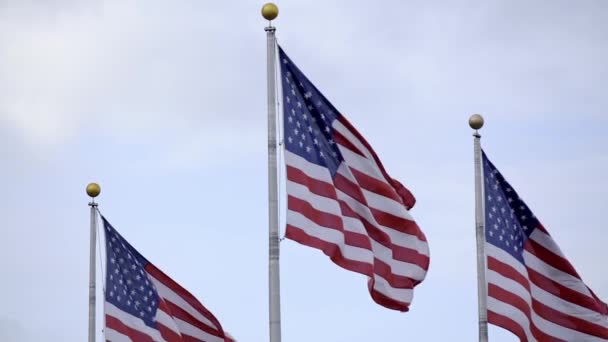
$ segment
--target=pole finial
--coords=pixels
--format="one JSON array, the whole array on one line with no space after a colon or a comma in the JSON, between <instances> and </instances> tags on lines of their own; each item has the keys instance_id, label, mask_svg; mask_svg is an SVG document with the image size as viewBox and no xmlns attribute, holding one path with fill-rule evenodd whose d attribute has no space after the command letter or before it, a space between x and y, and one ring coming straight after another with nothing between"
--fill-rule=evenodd
<instances>
[{"instance_id":1,"label":"pole finial","mask_svg":"<svg viewBox=\"0 0 608 342\"><path fill-rule=\"evenodd\" d=\"M86 192L91 198L95 198L96 197L99 195L101 190L99 185L98 184L93 182L94 183L89 183L86 188Z\"/></svg>"},{"instance_id":2,"label":"pole finial","mask_svg":"<svg viewBox=\"0 0 608 342\"><path fill-rule=\"evenodd\" d=\"M469 119L469 125L472 129L477 130L481 129L482 128L484 124L484 120L482 116L479 114L473 114Z\"/></svg>"},{"instance_id":3,"label":"pole finial","mask_svg":"<svg viewBox=\"0 0 608 342\"><path fill-rule=\"evenodd\" d=\"M262 15L266 20L271 21L275 19L278 16L279 10L278 8L274 3L270 2L265 4L264 4L261 10Z\"/></svg>"}]
</instances>

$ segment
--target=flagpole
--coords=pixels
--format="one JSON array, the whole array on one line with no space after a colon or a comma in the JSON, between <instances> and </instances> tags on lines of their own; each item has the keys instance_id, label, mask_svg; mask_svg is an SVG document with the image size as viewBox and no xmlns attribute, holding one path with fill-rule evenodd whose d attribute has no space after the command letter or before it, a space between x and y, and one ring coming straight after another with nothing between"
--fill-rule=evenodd
<instances>
[{"instance_id":1,"label":"flagpole","mask_svg":"<svg viewBox=\"0 0 608 342\"><path fill-rule=\"evenodd\" d=\"M95 183L89 183L86 188L86 192L91 198L91 202L89 202L90 210L90 254L89 277L89 317L88 342L95 342L96 336L95 326L96 320L96 266L95 262L96 244L96 216L97 204L94 199L100 194L100 186Z\"/></svg>"},{"instance_id":2,"label":"flagpole","mask_svg":"<svg viewBox=\"0 0 608 342\"><path fill-rule=\"evenodd\" d=\"M488 342L487 296L486 268L485 243L485 228L482 193L482 172L481 149L480 140L481 136L478 131L483 127L484 121L483 117L479 114L475 114L470 117L469 122L470 127L475 130L473 135L474 139L474 156L475 178L475 224L476 230L477 264L478 302L478 308L479 342Z\"/></svg>"},{"instance_id":3,"label":"flagpole","mask_svg":"<svg viewBox=\"0 0 608 342\"><path fill-rule=\"evenodd\" d=\"M275 65L276 55L275 27L273 27L271 21L278 16L278 9L276 5L272 3L267 3L262 8L262 15L269 23L265 30L267 34L267 69L268 113L268 181L269 215L269 334L270 342L281 342L280 303L279 231L278 222L278 196L277 185L278 181L277 172L277 149L276 128L277 124L276 105Z\"/></svg>"}]
</instances>

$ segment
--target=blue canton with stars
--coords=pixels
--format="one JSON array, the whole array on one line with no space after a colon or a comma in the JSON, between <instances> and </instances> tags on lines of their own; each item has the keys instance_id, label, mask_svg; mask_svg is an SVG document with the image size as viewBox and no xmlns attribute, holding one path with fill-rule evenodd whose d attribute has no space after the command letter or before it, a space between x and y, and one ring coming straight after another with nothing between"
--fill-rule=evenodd
<instances>
[{"instance_id":1,"label":"blue canton with stars","mask_svg":"<svg viewBox=\"0 0 608 342\"><path fill-rule=\"evenodd\" d=\"M332 176L336 175L337 170L343 159L336 143L333 138L334 130L331 124L341 116L330 102L325 98L288 57L279 46L279 59L281 67L281 77L283 93L283 108L284 142L287 150L304 158L310 162L328 168Z\"/></svg>"},{"instance_id":2,"label":"blue canton with stars","mask_svg":"<svg viewBox=\"0 0 608 342\"><path fill-rule=\"evenodd\" d=\"M539 222L535 217L527 206L496 168L489 160L482 150L484 176L485 188L484 186L485 205L485 232L487 242L505 251L523 263L523 248L526 241L535 228L539 226Z\"/></svg>"},{"instance_id":3,"label":"blue canton with stars","mask_svg":"<svg viewBox=\"0 0 608 342\"><path fill-rule=\"evenodd\" d=\"M155 327L155 317L159 302L159 298L154 286L148 276L144 268L148 261L127 242L110 224L106 219L102 217L106 236L106 250L107 270L105 296L107 301L122 310L130 314L143 320L147 326Z\"/></svg>"}]
</instances>

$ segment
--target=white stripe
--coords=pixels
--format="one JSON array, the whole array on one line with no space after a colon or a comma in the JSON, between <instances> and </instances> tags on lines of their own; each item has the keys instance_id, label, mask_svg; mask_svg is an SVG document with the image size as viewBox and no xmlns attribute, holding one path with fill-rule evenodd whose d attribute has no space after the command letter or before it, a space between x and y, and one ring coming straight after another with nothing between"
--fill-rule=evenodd
<instances>
[{"instance_id":1,"label":"white stripe","mask_svg":"<svg viewBox=\"0 0 608 342\"><path fill-rule=\"evenodd\" d=\"M535 325L540 330L549 335L568 341L585 342L598 341L606 341L605 339L601 339L590 335L561 326L552 322L548 321L536 314L536 312L532 311L532 319Z\"/></svg>"},{"instance_id":2,"label":"white stripe","mask_svg":"<svg viewBox=\"0 0 608 342\"><path fill-rule=\"evenodd\" d=\"M569 341L598 341L603 340L592 336L558 325L539 316L531 307L532 298L560 312L573 316L577 316L582 319L604 326L608 326L608 321L600 315L594 313L593 318L585 315L589 310L564 301L530 283L532 294L531 294L517 282L488 269L488 283L491 283L508 291L519 297L527 303L531 311L532 320L537 328L547 334L562 339ZM493 257L517 270L524 278L528 279L527 271L523 265L513 257L501 249L486 242L486 249L487 255ZM488 297L488 309L508 317L521 324L518 315L525 315L521 311L507 303L503 303L492 297ZM524 251L524 258L528 266L530 266L530 260L534 259L533 263L544 263L530 253L527 257ZM507 306L512 309L504 311ZM498 307L496 303L502 303Z\"/></svg>"},{"instance_id":3,"label":"white stripe","mask_svg":"<svg viewBox=\"0 0 608 342\"><path fill-rule=\"evenodd\" d=\"M421 281L426 275L426 271L421 267L417 265L399 260L395 260L393 257L393 250L370 238L369 240L372 246L372 250L375 257L389 266L393 274L399 275ZM344 222L345 226L349 226L352 224L361 223L360 221L349 217L344 217Z\"/></svg>"},{"instance_id":4,"label":"white stripe","mask_svg":"<svg viewBox=\"0 0 608 342\"><path fill-rule=\"evenodd\" d=\"M287 219L288 223L304 231L308 235L338 246L343 257L350 260L367 263L373 265L374 257L389 265L393 274L403 276L417 280L423 280L426 274L425 270L414 264L403 262L392 258L392 251L388 248L378 243L371 239L369 239L372 245L372 251L367 249L346 244L344 240L344 234L336 229L322 227L298 212L288 210L287 215ZM345 221L350 218L344 217Z\"/></svg>"},{"instance_id":5,"label":"white stripe","mask_svg":"<svg viewBox=\"0 0 608 342\"><path fill-rule=\"evenodd\" d=\"M365 197L369 207L376 209L413 222L415 221L409 212L404 205L392 199L371 191L362 188L362 191Z\"/></svg>"},{"instance_id":6,"label":"white stripe","mask_svg":"<svg viewBox=\"0 0 608 342\"><path fill-rule=\"evenodd\" d=\"M205 317L197 310L172 290L154 277L150 274L150 278L154 284L160 297L161 297L167 301L172 303L187 312L197 320L215 330L219 330L210 320Z\"/></svg>"},{"instance_id":7,"label":"white stripe","mask_svg":"<svg viewBox=\"0 0 608 342\"><path fill-rule=\"evenodd\" d=\"M404 276L420 281L424 279L426 274L426 271L418 265L394 259L392 249L389 248L383 245L371 238L369 238L374 256L378 259L389 265L393 274ZM349 227L359 225L363 226L360 221L349 217L343 217L344 226Z\"/></svg>"},{"instance_id":8,"label":"white stripe","mask_svg":"<svg viewBox=\"0 0 608 342\"><path fill-rule=\"evenodd\" d=\"M407 303L411 303L413 298L413 289L409 289L397 288L392 287L386 279L374 273L374 284L373 289L392 299L402 302Z\"/></svg>"},{"instance_id":9,"label":"white stripe","mask_svg":"<svg viewBox=\"0 0 608 342\"><path fill-rule=\"evenodd\" d=\"M362 172L364 172L354 167L348 163L343 164L338 168L337 173L338 173L347 179L352 183L358 186L367 202L368 206L393 215L402 218L412 221L415 221L403 204L393 199L374 192L372 192L361 187L353 174L352 175L351 169L355 169ZM393 188L383 179L378 181L383 183L389 188Z\"/></svg>"},{"instance_id":10,"label":"white stripe","mask_svg":"<svg viewBox=\"0 0 608 342\"><path fill-rule=\"evenodd\" d=\"M179 335L181 335L180 331L176 324L176 323L173 318L169 314L164 311L160 309L158 309L155 316L157 322L163 325L174 332Z\"/></svg>"},{"instance_id":11,"label":"white stripe","mask_svg":"<svg viewBox=\"0 0 608 342\"><path fill-rule=\"evenodd\" d=\"M344 258L351 260L373 265L373 260L374 256L371 250L354 246L346 245L344 239L344 234L336 229L327 228L320 226L296 211L287 210L287 222L292 225L304 231L308 235L338 246Z\"/></svg>"},{"instance_id":12,"label":"white stripe","mask_svg":"<svg viewBox=\"0 0 608 342\"><path fill-rule=\"evenodd\" d=\"M515 269L518 273L522 274L526 279L528 279L526 267L511 255L503 250L491 244L486 242L485 245L485 250L488 257L492 257L497 260L510 266Z\"/></svg>"},{"instance_id":13,"label":"white stripe","mask_svg":"<svg viewBox=\"0 0 608 342\"><path fill-rule=\"evenodd\" d=\"M354 134L345 126L338 120L334 120L331 126L343 136L372 162L374 163L376 170L380 168L376 165L375 165L375 161L372 154Z\"/></svg>"},{"instance_id":14,"label":"white stripe","mask_svg":"<svg viewBox=\"0 0 608 342\"><path fill-rule=\"evenodd\" d=\"M370 251L366 249L344 244L344 235L340 232L334 229L325 228L318 225L301 214L290 210L287 211L287 220L294 226L304 231L307 235L312 236L329 243L336 245L340 250L344 258L351 260L373 265L374 254ZM386 279L374 273L376 281L375 289L380 292L389 297L397 299L400 301L410 303L412 289L398 289L391 286Z\"/></svg>"},{"instance_id":15,"label":"white stripe","mask_svg":"<svg viewBox=\"0 0 608 342\"><path fill-rule=\"evenodd\" d=\"M552 238L544 232L539 229L535 229L530 236L532 240L551 251L554 254L560 257L564 260L566 260L560 249ZM571 287L572 289L585 295L593 299L593 297L587 286L578 278L571 275L555 269L557 273L553 272L549 272L557 277L554 281L561 283L562 281L566 282L562 284L569 287L567 284L571 283L576 284L577 282L579 286ZM548 265L539 258L537 258L540 263ZM551 279L553 279L549 275L545 275ZM544 275L546 273L540 272Z\"/></svg>"},{"instance_id":16,"label":"white stripe","mask_svg":"<svg viewBox=\"0 0 608 342\"><path fill-rule=\"evenodd\" d=\"M492 270L488 270L487 275L488 283L493 284L519 297L523 300L531 307L531 295L529 291L519 283L510 278L504 276Z\"/></svg>"},{"instance_id":17,"label":"white stripe","mask_svg":"<svg viewBox=\"0 0 608 342\"><path fill-rule=\"evenodd\" d=\"M550 293L537 286L532 283L531 288L533 298L551 308L567 315L578 318L603 327L608 328L608 319L600 314L596 312L583 307L565 300Z\"/></svg>"},{"instance_id":18,"label":"white stripe","mask_svg":"<svg viewBox=\"0 0 608 342\"><path fill-rule=\"evenodd\" d=\"M512 320L522 328L529 342L536 341L536 339L532 335L530 329L530 322L526 315L514 306L498 300L492 297L487 297L487 303L488 311L491 311L502 316L504 316Z\"/></svg>"},{"instance_id":19,"label":"white stripe","mask_svg":"<svg viewBox=\"0 0 608 342\"><path fill-rule=\"evenodd\" d=\"M546 263L535 255L525 250L523 255L526 264L529 268L558 283L582 294L591 297L586 286L581 280L554 267Z\"/></svg>"},{"instance_id":20,"label":"white stripe","mask_svg":"<svg viewBox=\"0 0 608 342\"><path fill-rule=\"evenodd\" d=\"M353 168L379 181L386 182L384 176L373 161L362 156L338 144L340 152L345 162L348 166Z\"/></svg>"},{"instance_id":21,"label":"white stripe","mask_svg":"<svg viewBox=\"0 0 608 342\"><path fill-rule=\"evenodd\" d=\"M428 243L420 240L414 235L403 233L394 229L379 224L374 217L369 208L341 191L336 190L339 199L343 200L352 210L365 218L370 223L389 236L393 244L406 248L412 249L423 255L428 256L429 252ZM318 210L330 213L338 216L342 216L341 209L339 209L339 204L332 199L311 193L304 185L289 181L287 183L287 193L312 204L311 205ZM308 164L315 165L306 161L302 161L301 157L297 156L293 160L297 160L299 164L297 167L305 167L302 171L310 177L322 181L326 181L333 185L332 180L325 180L316 178L319 174L328 175L328 173L314 172L309 173L310 170L306 168ZM357 226L349 225L346 229L363 234L368 235L362 226ZM342 165L338 171L342 174L341 169L346 168Z\"/></svg>"},{"instance_id":22,"label":"white stripe","mask_svg":"<svg viewBox=\"0 0 608 342\"><path fill-rule=\"evenodd\" d=\"M333 180L330 173L328 169L326 168L310 162L303 158L298 155L286 150L285 153L285 158L286 164L295 168L299 169L303 172L308 176L327 183L333 184Z\"/></svg>"},{"instance_id":23,"label":"white stripe","mask_svg":"<svg viewBox=\"0 0 608 342\"><path fill-rule=\"evenodd\" d=\"M132 341L128 336L124 335L119 332L107 327L104 330L104 334L105 338L104 341L115 342L132 342Z\"/></svg>"},{"instance_id":24,"label":"white stripe","mask_svg":"<svg viewBox=\"0 0 608 342\"><path fill-rule=\"evenodd\" d=\"M104 307L105 314L113 317L117 319L130 328L141 332L152 337L156 341L165 341L161 336L159 331L150 327L145 324L143 320L128 313L122 310L110 303L106 301Z\"/></svg>"},{"instance_id":25,"label":"white stripe","mask_svg":"<svg viewBox=\"0 0 608 342\"><path fill-rule=\"evenodd\" d=\"M394 244L415 250L419 253L428 256L429 253L428 248L428 244L424 241L419 240L416 236L398 231L392 228L381 225L378 223L368 207L367 207L345 193L341 191L337 191L338 200L339 199L343 201L354 211L380 230L389 236Z\"/></svg>"},{"instance_id":26,"label":"white stripe","mask_svg":"<svg viewBox=\"0 0 608 342\"><path fill-rule=\"evenodd\" d=\"M316 194L311 192L305 185L287 180L286 184L287 194L300 199L311 204L314 208L320 211L330 213L334 215L341 216L341 211L339 203L334 199L328 197L322 196Z\"/></svg>"},{"instance_id":27,"label":"white stripe","mask_svg":"<svg viewBox=\"0 0 608 342\"><path fill-rule=\"evenodd\" d=\"M344 230L360 234L367 236L370 242L373 253L377 258L390 266L394 274L408 277L418 280L423 280L427 272L419 266L415 264L405 262L393 259L393 250L371 239L360 220L342 215L339 206L335 200L313 194L305 187L297 183L291 183L288 187L288 193L293 196L307 202L319 211L334 215L340 218L343 224ZM331 228L325 228L308 219L304 222L300 221L304 218L303 214L299 221L292 221L289 215L287 222L299 227L306 227L306 229L302 228L308 235L316 237L325 241L329 241L335 244L344 244L345 246L341 250L344 256L352 254L346 249L351 248L362 249L358 247L352 247L345 242L343 234L335 229ZM399 240L403 234L393 230L391 230L393 240ZM316 226L309 230L309 224ZM395 245L399 245L400 241L396 241ZM331 237L325 236L328 234L333 236Z\"/></svg>"},{"instance_id":28,"label":"white stripe","mask_svg":"<svg viewBox=\"0 0 608 342\"><path fill-rule=\"evenodd\" d=\"M534 229L532 233L529 238L533 240L553 253L565 259L559 247L552 238L540 229Z\"/></svg>"},{"instance_id":29,"label":"white stripe","mask_svg":"<svg viewBox=\"0 0 608 342\"><path fill-rule=\"evenodd\" d=\"M187 322L176 318L175 320L179 328L183 335L187 335L195 338L202 341L209 342L224 342L224 339L210 334Z\"/></svg>"}]
</instances>

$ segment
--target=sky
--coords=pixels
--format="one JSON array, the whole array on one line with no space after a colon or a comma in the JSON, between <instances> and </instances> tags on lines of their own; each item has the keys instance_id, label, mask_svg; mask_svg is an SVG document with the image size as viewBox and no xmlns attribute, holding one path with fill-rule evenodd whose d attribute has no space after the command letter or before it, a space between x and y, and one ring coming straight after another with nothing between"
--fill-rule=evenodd
<instances>
[{"instance_id":1,"label":"sky","mask_svg":"<svg viewBox=\"0 0 608 342\"><path fill-rule=\"evenodd\" d=\"M85 187L91 181L100 183L99 209L118 231L148 259L199 298L233 336L242 341L268 341L267 242L266 39L259 1L55 0L0 0L0 212L2 219L0 245L0 341L84 341L87 335L89 236L89 210ZM418 199L411 213L428 238L432 261L426 280L416 288L410 312L400 313L379 306L369 297L365 277L339 268L320 252L285 239L281 244L282 331L284 341L473 341L477 335L477 301L474 214L473 142L467 118L475 112L485 115L481 146L546 227L590 288L608 301L607 242L604 214L608 208L608 96L608 3L604 1L382 1L278 1L277 39L293 61L371 143L390 175L405 184ZM517 341L513 335L490 326L491 341ZM101 265L98 260L98 336L101 341Z\"/></svg>"}]
</instances>

